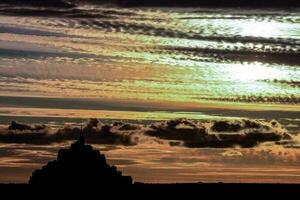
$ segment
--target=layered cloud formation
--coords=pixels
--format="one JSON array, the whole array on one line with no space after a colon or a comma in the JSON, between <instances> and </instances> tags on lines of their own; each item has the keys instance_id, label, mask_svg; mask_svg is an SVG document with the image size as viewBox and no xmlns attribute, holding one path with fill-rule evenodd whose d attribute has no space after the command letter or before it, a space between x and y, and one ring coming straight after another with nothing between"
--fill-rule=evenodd
<instances>
[{"instance_id":1,"label":"layered cloud formation","mask_svg":"<svg viewBox=\"0 0 300 200\"><path fill-rule=\"evenodd\" d=\"M235 146L248 147L252 147L264 142L286 140L291 140L292 136L284 129L281 126L277 121L272 121L268 122L255 120L245 120L223 121L216 121L205 123L199 122L195 123L185 120L174 120L162 124L151 126L152 130L145 132L150 135L165 139L182 141L184 146L191 147L231 147Z\"/></svg>"},{"instance_id":2,"label":"layered cloud formation","mask_svg":"<svg viewBox=\"0 0 300 200\"><path fill-rule=\"evenodd\" d=\"M68 8L74 6L69 2L71 1L63 0L2 0L1 2L2 4L17 5L34 6L44 6L57 7Z\"/></svg>"},{"instance_id":3,"label":"layered cloud formation","mask_svg":"<svg viewBox=\"0 0 300 200\"><path fill-rule=\"evenodd\" d=\"M266 0L262 1L256 0L242 0L244 1L236 0L228 0L224 1L214 0L206 1L208 0L184 0L186 1L180 0L175 2L172 0L164 0L160 1L156 0L144 0L140 1L136 0L3 0L3 3L14 4L28 5L35 6L42 6L65 7L70 7L73 5L85 3L100 4L115 4L121 6L164 6L177 7L181 6L183 7L187 6L189 7L193 6L222 7L278 7L278 6L282 7L286 7L299 6L298 0L284 0L286 1L278 0Z\"/></svg>"},{"instance_id":4,"label":"layered cloud formation","mask_svg":"<svg viewBox=\"0 0 300 200\"><path fill-rule=\"evenodd\" d=\"M294 147L298 145L297 136L291 134L285 129L276 120L268 121L252 120L248 119L234 120L212 121L207 122L199 121L192 121L180 119L161 122L157 122L150 124L136 124L117 122L110 124L105 124L96 119L91 119L83 129L87 140L91 144L137 145L145 141L149 142L167 143L172 146L182 146L194 148L210 147L217 148L225 148L238 146L243 147L253 147L266 142L271 142L278 145L289 147ZM30 125L18 123L13 121L9 127L1 129L0 138L0 143L20 143L42 145L47 144L64 142L77 139L80 132L80 127L66 126L58 129L52 128L45 125Z\"/></svg>"}]
</instances>

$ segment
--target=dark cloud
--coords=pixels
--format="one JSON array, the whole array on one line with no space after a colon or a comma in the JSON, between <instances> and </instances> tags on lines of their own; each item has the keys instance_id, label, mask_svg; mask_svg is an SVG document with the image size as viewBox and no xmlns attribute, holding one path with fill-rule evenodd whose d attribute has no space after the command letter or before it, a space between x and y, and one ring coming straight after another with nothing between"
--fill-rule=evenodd
<instances>
[{"instance_id":1,"label":"dark cloud","mask_svg":"<svg viewBox=\"0 0 300 200\"><path fill-rule=\"evenodd\" d=\"M180 119L154 123L147 125L118 122L111 124L105 124L96 119L91 119L82 130L86 136L87 141L92 144L106 144L135 145L150 140L159 143L166 141L172 146L182 146L198 148L205 147L224 148L237 146L246 147L253 147L261 143L268 142L283 146L296 146L299 142L286 129L282 128L281 124L274 120L269 121L251 120L246 119L236 120L227 120L206 122L198 121L192 121ZM80 132L80 127L68 126L59 129L55 129L44 125L30 125L18 123L13 121L7 129L2 129L0 135L0 143L18 143L35 144L39 145L63 142L77 139Z\"/></svg>"},{"instance_id":2,"label":"dark cloud","mask_svg":"<svg viewBox=\"0 0 300 200\"><path fill-rule=\"evenodd\" d=\"M99 4L114 4L119 6L132 7L139 6L137 7L144 6L148 6L153 7L157 6L176 7L253 7L257 8L262 7L291 7L300 6L299 1L295 0L284 0L286 1L278 0L263 0L265 1L257 0L228 0L224 1L216 0L176 0L178 1L170 0L140 0L142 1L134 0L2 0L2 3L17 5L38 6L63 7L63 8L68 7L72 7L78 3L82 4L86 3Z\"/></svg>"},{"instance_id":3,"label":"dark cloud","mask_svg":"<svg viewBox=\"0 0 300 200\"><path fill-rule=\"evenodd\" d=\"M21 143L41 145L62 142L66 141L75 140L78 138L80 131L79 127L66 126L60 129L52 129L44 125L29 125L16 122L12 121L10 126L5 130L1 130L0 137L0 142L5 143ZM120 127L111 125L107 125L103 124L96 119L91 119L87 125L82 129L85 134L89 143L98 144L113 144L132 145L136 144L135 138L133 137L134 133L128 133L120 132L114 129L122 128L120 129L123 130L127 127L128 130L129 126L122 124Z\"/></svg>"},{"instance_id":4,"label":"dark cloud","mask_svg":"<svg viewBox=\"0 0 300 200\"><path fill-rule=\"evenodd\" d=\"M144 134L169 140L175 140L183 142L183 145L189 147L208 147L223 148L236 146L247 147L252 147L264 142L271 142L285 140L292 140L292 136L284 129L281 126L277 121L273 120L269 122L256 120L248 120L243 120L216 121L205 123L197 122L197 123L184 120L174 120L150 126L150 129ZM176 145L181 143L172 142L171 145Z\"/></svg>"},{"instance_id":5,"label":"dark cloud","mask_svg":"<svg viewBox=\"0 0 300 200\"><path fill-rule=\"evenodd\" d=\"M272 80L265 79L260 81L263 81L261 82L273 83L281 85L287 85L294 88L299 88L300 86L300 81L292 80L280 80L276 79Z\"/></svg>"},{"instance_id":6,"label":"dark cloud","mask_svg":"<svg viewBox=\"0 0 300 200\"><path fill-rule=\"evenodd\" d=\"M211 58L211 60L223 62L225 63L230 62L252 62L257 61L269 63L284 64L294 65L298 65L299 61L298 53L292 50L290 51L285 49L280 50L275 48L271 49L266 48L270 43L274 44L275 43L280 44L285 48L291 45L290 41L279 41L272 39L261 38L257 37L247 37L243 36L225 37L220 35L216 36L204 36L196 34L186 33L179 33L174 37L179 37L192 39L221 41L230 43L234 42L233 40L243 43L243 47L237 47L234 49L228 48L224 49L208 48L180 47L164 47L165 52L177 52L182 54L189 55L205 57ZM264 46L259 49L252 48L246 47L252 42L260 42ZM171 33L169 37L174 36L174 33ZM199 61L199 58L193 60Z\"/></svg>"},{"instance_id":7,"label":"dark cloud","mask_svg":"<svg viewBox=\"0 0 300 200\"><path fill-rule=\"evenodd\" d=\"M300 103L300 99L299 97L294 95L286 96L252 96L242 95L244 96L239 96L230 98L226 97L222 98L200 98L204 100L217 101L236 102L255 103L272 103L291 104L298 104ZM292 87L294 87L293 85Z\"/></svg>"},{"instance_id":8,"label":"dark cloud","mask_svg":"<svg viewBox=\"0 0 300 200\"><path fill-rule=\"evenodd\" d=\"M1 0L1 3L4 4L15 5L32 6L41 6L56 7L69 8L74 6L69 2L71 1L63 0Z\"/></svg>"},{"instance_id":9,"label":"dark cloud","mask_svg":"<svg viewBox=\"0 0 300 200\"><path fill-rule=\"evenodd\" d=\"M295 0L284 0L286 1L278 0L242 0L244 1L238 0L228 0L224 1L216 0L176 0L178 1L170 0L144 0L140 1L134 0L119 0L115 2L117 2L121 5L128 6L158 6L179 7L177 6L186 7L198 7L196 6L205 7L253 7L257 8L262 7L287 7L300 6L299 1Z\"/></svg>"},{"instance_id":10,"label":"dark cloud","mask_svg":"<svg viewBox=\"0 0 300 200\"><path fill-rule=\"evenodd\" d=\"M46 126L44 125L30 125L19 123L15 121L12 121L10 127L9 125L8 130L16 130L23 131L27 130L32 131L37 131L46 129Z\"/></svg>"}]
</instances>

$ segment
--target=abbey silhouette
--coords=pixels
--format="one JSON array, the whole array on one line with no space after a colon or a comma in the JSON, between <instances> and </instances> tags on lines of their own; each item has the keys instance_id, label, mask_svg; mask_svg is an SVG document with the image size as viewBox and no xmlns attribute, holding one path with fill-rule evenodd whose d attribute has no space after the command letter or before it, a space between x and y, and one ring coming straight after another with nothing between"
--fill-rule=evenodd
<instances>
[{"instance_id":1,"label":"abbey silhouette","mask_svg":"<svg viewBox=\"0 0 300 200\"><path fill-rule=\"evenodd\" d=\"M52 161L47 164L40 169L35 170L30 178L29 184L38 186L45 185L61 185L68 186L72 185L76 186L81 185L87 186L108 185L132 185L132 178L129 176L122 176L122 174L115 166L111 166L107 164L105 156L98 151L97 150L93 150L92 146L85 144L85 140L82 129L81 130L80 135L77 141L71 145L70 149L61 149L58 153L57 160Z\"/></svg>"}]
</instances>

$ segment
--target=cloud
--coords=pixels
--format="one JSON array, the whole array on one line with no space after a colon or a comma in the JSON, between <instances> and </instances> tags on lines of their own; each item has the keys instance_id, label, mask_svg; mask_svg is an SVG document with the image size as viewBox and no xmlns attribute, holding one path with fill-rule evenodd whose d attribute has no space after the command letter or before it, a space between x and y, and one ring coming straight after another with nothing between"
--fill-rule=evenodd
<instances>
[{"instance_id":1,"label":"cloud","mask_svg":"<svg viewBox=\"0 0 300 200\"><path fill-rule=\"evenodd\" d=\"M262 143L271 142L275 145L280 145L284 147L298 147L298 141L297 136L292 135L275 120L267 121L245 119L237 120L209 121L205 122L201 121L192 121L181 119L158 122L153 123L149 125L118 122L111 124L106 124L101 122L97 119L90 119L83 130L86 136L87 141L92 144L106 144L129 145L137 145L140 143L158 143L162 144L166 143L172 146L182 146L194 148L208 147L219 148L225 148L238 146L243 147L253 147ZM9 127L0 129L0 143L20 143L42 145L69 141L77 139L80 132L80 126L67 126L57 129L49 127L45 125L31 125L23 124L13 121Z\"/></svg>"},{"instance_id":2,"label":"cloud","mask_svg":"<svg viewBox=\"0 0 300 200\"><path fill-rule=\"evenodd\" d=\"M222 158L218 158L218 162L232 164L232 165L261 166L267 165L268 166L271 164L275 165L288 166L299 166L300 160L300 152L294 149L286 148L282 146L271 147L266 145L260 145L255 148L244 149L238 148L232 149L228 149L221 153Z\"/></svg>"},{"instance_id":3,"label":"cloud","mask_svg":"<svg viewBox=\"0 0 300 200\"><path fill-rule=\"evenodd\" d=\"M72 7L78 4L89 3L102 5L103 4L110 4L108 5L114 4L119 6L132 7L150 6L151 7L155 6L174 7L204 7L202 6L211 7L270 7L292 7L299 6L299 2L296 0L284 0L286 1L278 0L266 0L262 1L258 0L246 0L242 1L238 0L229 0L225 1L215 0L190 0L188 1L184 0L180 0L175 2L172 0L165 0L161 1L155 0L144 0L140 1L134 0L83 0L42 0L44 1L38 0L2 0L2 3L12 4L15 5L46 6L67 8Z\"/></svg>"},{"instance_id":4,"label":"cloud","mask_svg":"<svg viewBox=\"0 0 300 200\"><path fill-rule=\"evenodd\" d=\"M119 5L128 6L157 6L178 7L182 6L183 7L217 7L258 7L256 8L263 7L286 7L299 6L299 4L297 0L288 0L284 1L278 0L266 0L262 1L258 0L246 0L242 1L238 0L228 0L224 1L216 0L191 0L187 1L181 0L175 2L172 0L165 0L161 1L157 0L145 0L141 1L133 0L129 0L121 1L123 0L118 0Z\"/></svg>"},{"instance_id":5,"label":"cloud","mask_svg":"<svg viewBox=\"0 0 300 200\"><path fill-rule=\"evenodd\" d=\"M230 102L244 102L248 103L250 102L255 103L253 102L262 103L273 103L292 104L297 104L300 102L300 98L294 95L280 96L252 96L242 95L244 96L240 96L229 98L226 97L222 98L204 98L207 100L223 101ZM291 85L289 86L294 87L298 87L300 86Z\"/></svg>"},{"instance_id":6,"label":"cloud","mask_svg":"<svg viewBox=\"0 0 300 200\"><path fill-rule=\"evenodd\" d=\"M14 5L37 6L44 6L55 7L66 8L70 8L74 6L68 1L64 0L29 0L2 0L1 3L3 4Z\"/></svg>"},{"instance_id":7,"label":"cloud","mask_svg":"<svg viewBox=\"0 0 300 200\"><path fill-rule=\"evenodd\" d=\"M18 130L22 131L26 130L33 131L37 131L46 129L46 126L44 125L30 125L19 123L15 121L12 121L10 127L9 125L8 130Z\"/></svg>"},{"instance_id":8,"label":"cloud","mask_svg":"<svg viewBox=\"0 0 300 200\"><path fill-rule=\"evenodd\" d=\"M223 148L236 146L247 147L253 147L264 142L277 142L283 140L292 140L292 137L277 121L273 120L269 122L265 121L243 119L243 120L214 121L205 123L201 122L193 122L185 120L174 120L163 123L159 123L155 125L151 125L149 130L144 134L146 134L164 139L171 140L182 141L184 146L191 147L208 147ZM177 145L173 141L171 145Z\"/></svg>"},{"instance_id":9,"label":"cloud","mask_svg":"<svg viewBox=\"0 0 300 200\"><path fill-rule=\"evenodd\" d=\"M5 143L20 143L42 145L63 142L77 139L79 135L80 131L79 127L66 126L62 128L58 129L54 129L50 127L43 125L29 125L16 122L12 121L10 126L6 129L1 129L0 134L0 142ZM134 132L126 133L121 130L128 129L132 129L132 125L128 125L121 123L117 125L113 125L103 124L96 119L91 119L88 123L83 129L83 131L86 135L87 141L94 144L111 144L132 145L136 144L134 136ZM119 129L120 127L120 131L116 131Z\"/></svg>"}]
</instances>

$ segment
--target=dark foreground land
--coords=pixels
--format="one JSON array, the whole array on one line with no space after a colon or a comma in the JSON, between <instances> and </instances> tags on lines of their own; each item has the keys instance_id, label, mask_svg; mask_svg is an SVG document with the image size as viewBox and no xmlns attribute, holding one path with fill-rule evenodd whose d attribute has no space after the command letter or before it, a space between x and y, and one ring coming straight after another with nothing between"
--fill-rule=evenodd
<instances>
[{"instance_id":1,"label":"dark foreground land","mask_svg":"<svg viewBox=\"0 0 300 200\"><path fill-rule=\"evenodd\" d=\"M78 187L68 187L67 185L64 187L58 186L60 187L51 186L47 187L43 186L42 187L25 184L0 184L0 191L1 193L9 191L12 192L16 191L21 192L27 193L52 192L67 192L67 193L76 191L93 193L101 191L107 193L112 193L113 195L117 195L129 193L137 194L138 193L142 193L147 194L151 196L155 194L162 193L176 194L180 195L184 194L207 193L214 195L214 191L217 196L220 192L223 194L231 194L243 192L249 196L254 196L260 194L288 194L285 192L300 192L300 184L263 184L255 183L251 184L245 183L190 183L182 184L178 183L170 184L153 184L135 183L129 186L120 186L116 185L108 186L98 185L88 186L83 183L82 185L78 185ZM113 191L117 191L116 193Z\"/></svg>"}]
</instances>

